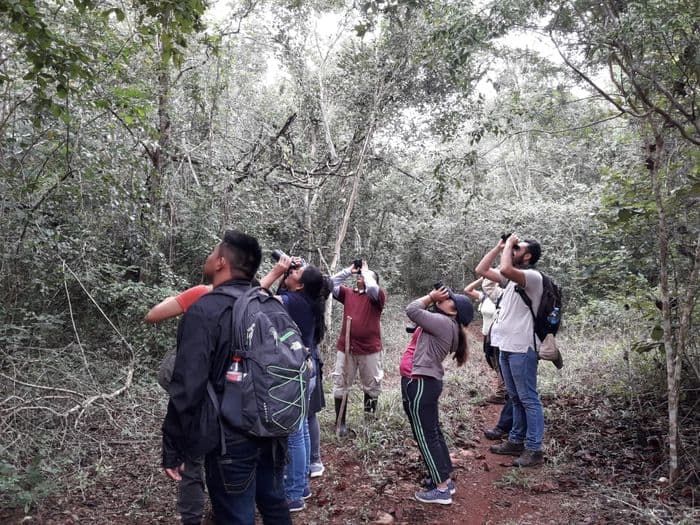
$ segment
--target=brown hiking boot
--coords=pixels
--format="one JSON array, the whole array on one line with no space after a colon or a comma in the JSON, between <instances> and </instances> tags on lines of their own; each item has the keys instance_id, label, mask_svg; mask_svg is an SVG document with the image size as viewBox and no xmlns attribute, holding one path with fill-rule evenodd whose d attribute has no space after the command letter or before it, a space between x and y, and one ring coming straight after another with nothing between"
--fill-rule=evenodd
<instances>
[{"instance_id":1,"label":"brown hiking boot","mask_svg":"<svg viewBox=\"0 0 700 525\"><path fill-rule=\"evenodd\" d=\"M495 427L491 429L484 430L484 435L487 439L492 440L499 440L507 437L509 432L504 431L498 427Z\"/></svg>"},{"instance_id":2,"label":"brown hiking boot","mask_svg":"<svg viewBox=\"0 0 700 525\"><path fill-rule=\"evenodd\" d=\"M505 396L499 395L498 393L493 395L492 395L485 399L486 402L492 404L498 404L502 405L505 404L506 400Z\"/></svg>"},{"instance_id":3,"label":"brown hiking boot","mask_svg":"<svg viewBox=\"0 0 700 525\"><path fill-rule=\"evenodd\" d=\"M525 451L523 443L515 443L510 441L506 441L501 444L491 446L489 449L492 453L502 455L521 456Z\"/></svg>"},{"instance_id":4,"label":"brown hiking boot","mask_svg":"<svg viewBox=\"0 0 700 525\"><path fill-rule=\"evenodd\" d=\"M519 467L531 467L543 464L544 461L543 456L543 452L541 451L524 450L524 452L515 461L514 459L513 465Z\"/></svg>"}]
</instances>

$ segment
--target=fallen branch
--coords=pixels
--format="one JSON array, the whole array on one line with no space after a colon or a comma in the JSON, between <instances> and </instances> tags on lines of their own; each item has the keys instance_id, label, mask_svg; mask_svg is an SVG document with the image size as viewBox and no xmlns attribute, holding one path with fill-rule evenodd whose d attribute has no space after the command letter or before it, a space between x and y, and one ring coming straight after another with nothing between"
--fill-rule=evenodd
<instances>
[{"instance_id":1,"label":"fallen branch","mask_svg":"<svg viewBox=\"0 0 700 525\"><path fill-rule=\"evenodd\" d=\"M124 383L120 388L110 393L102 393L88 397L83 402L79 403L65 412L66 416L74 413L80 410L80 413L75 423L76 428L82 415L88 407L98 400L110 400L115 398L127 390L132 385L134 370L135 354L131 345L119 330L109 318L104 311L83 284L79 278L67 264L63 259L62 261L64 266L76 280L80 286L109 324L118 335L124 343L130 354L130 358Z\"/></svg>"}]
</instances>

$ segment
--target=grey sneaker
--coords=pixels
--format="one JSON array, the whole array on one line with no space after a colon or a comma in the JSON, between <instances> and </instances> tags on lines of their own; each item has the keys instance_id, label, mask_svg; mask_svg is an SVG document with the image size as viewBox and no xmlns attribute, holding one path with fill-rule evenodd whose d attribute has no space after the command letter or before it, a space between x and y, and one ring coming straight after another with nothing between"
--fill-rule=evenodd
<instances>
[{"instance_id":1,"label":"grey sneaker","mask_svg":"<svg viewBox=\"0 0 700 525\"><path fill-rule=\"evenodd\" d=\"M489 449L492 453L502 455L521 456L525 450L523 443L515 443L508 440L498 445L492 445Z\"/></svg>"},{"instance_id":2,"label":"grey sneaker","mask_svg":"<svg viewBox=\"0 0 700 525\"><path fill-rule=\"evenodd\" d=\"M436 503L446 505L452 503L452 499L449 489L443 492L436 488L422 492L415 492L415 499L422 502L429 503Z\"/></svg>"},{"instance_id":3,"label":"grey sneaker","mask_svg":"<svg viewBox=\"0 0 700 525\"><path fill-rule=\"evenodd\" d=\"M427 490L431 490L437 488L432 479L428 477L421 481L421 485ZM449 479L447 483L447 487L449 491L450 495L454 495L456 492L456 486L453 480Z\"/></svg>"},{"instance_id":4,"label":"grey sneaker","mask_svg":"<svg viewBox=\"0 0 700 525\"><path fill-rule=\"evenodd\" d=\"M312 492L310 487L308 484L304 489L302 495L302 499L305 500L311 497L312 496Z\"/></svg>"},{"instance_id":5,"label":"grey sneaker","mask_svg":"<svg viewBox=\"0 0 700 525\"><path fill-rule=\"evenodd\" d=\"M513 465L519 467L531 467L543 464L544 461L543 456L543 452L541 451L524 450L522 454L518 458L514 460Z\"/></svg>"},{"instance_id":6,"label":"grey sneaker","mask_svg":"<svg viewBox=\"0 0 700 525\"><path fill-rule=\"evenodd\" d=\"M313 478L322 476L325 470L325 468L323 464L319 462L317 463L311 463L310 466L310 477Z\"/></svg>"},{"instance_id":7,"label":"grey sneaker","mask_svg":"<svg viewBox=\"0 0 700 525\"><path fill-rule=\"evenodd\" d=\"M287 501L289 509L289 512L296 512L303 511L305 508L305 503L304 499L299 499L295 500L289 500Z\"/></svg>"}]
</instances>

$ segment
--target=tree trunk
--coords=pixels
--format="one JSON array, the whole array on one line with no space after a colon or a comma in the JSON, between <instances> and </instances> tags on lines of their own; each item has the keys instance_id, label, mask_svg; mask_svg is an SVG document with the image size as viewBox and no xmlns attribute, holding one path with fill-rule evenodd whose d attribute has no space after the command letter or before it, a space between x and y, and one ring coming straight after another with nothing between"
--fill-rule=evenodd
<instances>
[{"instance_id":1,"label":"tree trunk","mask_svg":"<svg viewBox=\"0 0 700 525\"><path fill-rule=\"evenodd\" d=\"M652 162L649 170L651 182L657 210L657 228L659 267L659 283L661 295L663 324L663 342L666 355L669 434L669 481L674 484L679 478L678 446L679 442L679 427L678 418L682 362L680 358L676 344L674 344L671 317L668 268L669 238L663 191L663 185L659 178L661 165L663 158L664 141L660 131L651 123L651 127L654 132L654 148L650 155Z\"/></svg>"},{"instance_id":2,"label":"tree trunk","mask_svg":"<svg viewBox=\"0 0 700 525\"><path fill-rule=\"evenodd\" d=\"M153 155L153 161L154 167L148 180L148 196L152 211L159 215L161 210L162 187L166 171L170 138L169 100L170 88L169 59L166 54L164 39L169 25L169 13L165 11L160 15L161 29L159 41L158 90L158 143Z\"/></svg>"},{"instance_id":3,"label":"tree trunk","mask_svg":"<svg viewBox=\"0 0 700 525\"><path fill-rule=\"evenodd\" d=\"M698 363L697 356L688 354L689 346L688 348L692 324L692 317L698 291L700 287L700 233L695 241L695 247L692 267L688 281L688 286L685 298L680 307L680 318L678 332L677 343L679 350L685 357L687 363L695 375L697 380L700 380L700 368L698 368Z\"/></svg>"},{"instance_id":4,"label":"tree trunk","mask_svg":"<svg viewBox=\"0 0 700 525\"><path fill-rule=\"evenodd\" d=\"M326 142L328 147L332 162L335 163L339 160L337 154L334 144L330 128L330 124L327 107L326 107L324 86L323 71L322 68L318 75L319 89L319 106L321 113L325 136Z\"/></svg>"},{"instance_id":5,"label":"tree trunk","mask_svg":"<svg viewBox=\"0 0 700 525\"><path fill-rule=\"evenodd\" d=\"M339 260L341 248L346 236L353 209L359 193L359 189L364 167L364 161L366 156L366 152L373 133L373 119L372 119L360 153L354 176L352 190L346 208L335 242L333 256L329 269L329 273L334 274ZM326 326L330 325L332 313L332 301L328 301L326 307L325 318Z\"/></svg>"}]
</instances>

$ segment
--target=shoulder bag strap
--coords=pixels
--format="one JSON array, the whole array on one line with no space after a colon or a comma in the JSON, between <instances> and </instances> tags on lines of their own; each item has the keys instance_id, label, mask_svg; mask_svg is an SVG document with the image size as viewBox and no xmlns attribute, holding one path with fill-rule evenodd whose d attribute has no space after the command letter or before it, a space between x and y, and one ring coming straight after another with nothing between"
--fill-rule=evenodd
<instances>
[{"instance_id":1,"label":"shoulder bag strap","mask_svg":"<svg viewBox=\"0 0 700 525\"><path fill-rule=\"evenodd\" d=\"M215 392L211 381L207 381L207 391L212 402L215 408L219 425L220 434L221 452L222 456L226 454L226 448L224 431L223 424L220 413L220 408L218 398Z\"/></svg>"},{"instance_id":2,"label":"shoulder bag strap","mask_svg":"<svg viewBox=\"0 0 700 525\"><path fill-rule=\"evenodd\" d=\"M520 287L517 283L515 286L515 290L525 303L528 307L531 313L533 321L533 350L537 351L535 326L536 322L536 316L533 309L531 300L527 294L524 288Z\"/></svg>"}]
</instances>

